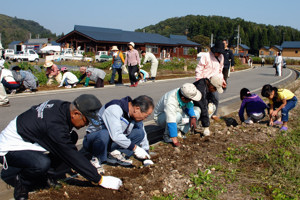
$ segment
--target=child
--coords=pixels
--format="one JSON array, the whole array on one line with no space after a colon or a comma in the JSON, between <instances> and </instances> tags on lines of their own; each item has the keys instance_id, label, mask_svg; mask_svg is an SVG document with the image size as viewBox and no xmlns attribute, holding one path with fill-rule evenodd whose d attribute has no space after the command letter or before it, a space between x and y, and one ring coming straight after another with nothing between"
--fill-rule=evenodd
<instances>
[{"instance_id":1,"label":"child","mask_svg":"<svg viewBox=\"0 0 300 200\"><path fill-rule=\"evenodd\" d=\"M68 71L67 67L62 67L61 70L63 74L62 80L59 86L57 87L62 87L64 83L66 85L65 88L72 88L72 86L75 87L79 80L78 79L72 72L68 72Z\"/></svg>"},{"instance_id":2,"label":"child","mask_svg":"<svg viewBox=\"0 0 300 200\"><path fill-rule=\"evenodd\" d=\"M139 83L141 83L146 82L149 77L149 73L142 69L140 69L139 74L140 75L136 78L139 79Z\"/></svg>"},{"instance_id":3,"label":"child","mask_svg":"<svg viewBox=\"0 0 300 200\"><path fill-rule=\"evenodd\" d=\"M286 89L279 89L276 87L272 87L272 86L268 84L263 86L261 94L263 96L268 98L270 103L270 111L269 115L270 117L270 121L269 125L271 126L275 124L282 124L281 131L287 131L288 129L288 124L287 126L288 121L288 117L289 111L295 107L297 103L297 99L295 95L290 90ZM273 121L273 117L277 117L279 111L281 111L281 121Z\"/></svg>"},{"instance_id":4,"label":"child","mask_svg":"<svg viewBox=\"0 0 300 200\"><path fill-rule=\"evenodd\" d=\"M249 90L247 88L243 88L240 92L240 98L242 101L242 103L239 112L239 117L242 123L243 122L244 122L248 124L253 124L251 123L257 122L265 117L265 110L267 107L267 106L264 102L259 96L255 94L251 94ZM246 114L247 112L248 119L245 120L244 117L244 109L246 109Z\"/></svg>"}]
</instances>

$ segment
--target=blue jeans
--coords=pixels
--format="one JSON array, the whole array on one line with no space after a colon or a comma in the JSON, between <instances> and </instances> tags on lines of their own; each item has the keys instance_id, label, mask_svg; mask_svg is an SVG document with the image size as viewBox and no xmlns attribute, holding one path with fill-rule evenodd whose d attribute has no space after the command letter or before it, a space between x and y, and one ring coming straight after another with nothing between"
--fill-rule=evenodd
<instances>
[{"instance_id":1,"label":"blue jeans","mask_svg":"<svg viewBox=\"0 0 300 200\"><path fill-rule=\"evenodd\" d=\"M107 161L107 153L113 151L117 149L121 152L125 153L128 157L132 156L134 152L132 150L121 148L118 144L111 140L109 133L107 129L101 129L101 130L94 132L86 134L83 141L83 148L94 156L98 158L98 159L101 163ZM141 145L140 144L143 140L145 136L144 129L140 126L135 126L127 137L127 138L131 140L131 142L137 145Z\"/></svg>"},{"instance_id":2,"label":"blue jeans","mask_svg":"<svg viewBox=\"0 0 300 200\"><path fill-rule=\"evenodd\" d=\"M22 184L28 188L33 187L38 184L44 179L46 179L47 171L49 170L51 162L49 156L43 153L43 152L27 150L21 151L10 151L5 155L6 161L8 165L8 169L2 169L1 176L2 179L9 184L12 184L8 181L11 179L15 180L13 179L19 174ZM4 162L3 155L0 158L0 164Z\"/></svg>"},{"instance_id":3,"label":"blue jeans","mask_svg":"<svg viewBox=\"0 0 300 200\"><path fill-rule=\"evenodd\" d=\"M282 108L281 112L282 116L282 120L283 122L287 122L288 120L289 115L288 115L290 110L294 108L295 107L297 103L297 99L295 95L292 99L288 100L287 99L287 103L284 108Z\"/></svg>"},{"instance_id":4,"label":"blue jeans","mask_svg":"<svg viewBox=\"0 0 300 200\"><path fill-rule=\"evenodd\" d=\"M118 82L116 83L122 83L122 68L112 68L112 73L110 82L112 85L115 81L114 78L115 80L115 75L117 71L118 73Z\"/></svg>"}]
</instances>

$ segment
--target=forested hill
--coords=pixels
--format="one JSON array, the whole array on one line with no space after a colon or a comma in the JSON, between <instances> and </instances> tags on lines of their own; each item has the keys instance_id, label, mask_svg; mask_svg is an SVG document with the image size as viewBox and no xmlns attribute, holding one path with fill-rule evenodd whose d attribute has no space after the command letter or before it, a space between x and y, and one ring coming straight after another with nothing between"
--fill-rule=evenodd
<instances>
[{"instance_id":1,"label":"forested hill","mask_svg":"<svg viewBox=\"0 0 300 200\"><path fill-rule=\"evenodd\" d=\"M31 32L31 38L33 39L38 37L39 34L39 38L51 38L54 40L56 39L56 35L52 33L51 32L50 30L46 29L42 26L36 22L29 20L19 19L15 17L11 17L1 14L0 15L0 33L2 33L2 39L1 41L4 48L7 48L9 43L13 41L25 41L29 39Z\"/></svg>"},{"instance_id":2,"label":"forested hill","mask_svg":"<svg viewBox=\"0 0 300 200\"><path fill-rule=\"evenodd\" d=\"M169 37L170 34L187 35L189 39L207 47L210 43L211 34L213 34L215 40L220 39L227 38L230 44L236 45L238 41L234 38L237 36L237 29L240 24L240 33L241 43L245 44L251 48L250 53L257 54L260 47L264 46L281 45L283 41L300 41L300 31L291 27L283 26L275 26L255 23L246 21L240 18L230 19L232 18L217 16L213 16L187 15L189 16L170 18L162 21L155 25L152 25L136 30L140 32L145 31L145 32L156 33Z\"/></svg>"}]
</instances>

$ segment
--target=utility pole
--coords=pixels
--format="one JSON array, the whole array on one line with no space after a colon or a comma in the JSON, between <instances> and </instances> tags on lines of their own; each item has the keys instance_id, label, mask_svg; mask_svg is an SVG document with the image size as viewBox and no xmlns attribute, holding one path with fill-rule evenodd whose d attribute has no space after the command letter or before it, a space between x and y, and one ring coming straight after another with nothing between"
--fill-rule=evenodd
<instances>
[{"instance_id":1,"label":"utility pole","mask_svg":"<svg viewBox=\"0 0 300 200\"><path fill-rule=\"evenodd\" d=\"M236 53L238 54L239 53L239 49L240 35L240 25L238 25L237 33L238 31L237 36L237 46Z\"/></svg>"},{"instance_id":2,"label":"utility pole","mask_svg":"<svg viewBox=\"0 0 300 200\"><path fill-rule=\"evenodd\" d=\"M211 35L211 42L210 47L214 46L213 45L213 32Z\"/></svg>"}]
</instances>

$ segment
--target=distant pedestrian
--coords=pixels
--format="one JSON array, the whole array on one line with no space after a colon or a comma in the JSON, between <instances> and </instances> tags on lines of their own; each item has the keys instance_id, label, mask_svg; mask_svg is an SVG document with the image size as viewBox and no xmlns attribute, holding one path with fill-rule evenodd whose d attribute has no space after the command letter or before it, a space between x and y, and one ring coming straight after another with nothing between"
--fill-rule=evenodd
<instances>
[{"instance_id":1,"label":"distant pedestrian","mask_svg":"<svg viewBox=\"0 0 300 200\"><path fill-rule=\"evenodd\" d=\"M223 89L226 88L226 81L224 80L222 70L223 72L224 58L224 57L222 53L224 52L224 45L222 41L217 41L215 45L211 48L211 51L202 55L197 66L195 70L196 74L196 80L199 80L205 78L209 79L213 76L218 76L222 77L223 81L223 86L222 84ZM217 121L220 120L217 114L218 109L219 95L217 91L212 93L213 94L215 99L216 99L216 109L214 113L211 118Z\"/></svg>"},{"instance_id":2,"label":"distant pedestrian","mask_svg":"<svg viewBox=\"0 0 300 200\"><path fill-rule=\"evenodd\" d=\"M261 67L263 67L265 63L265 60L263 56L261 59Z\"/></svg>"},{"instance_id":3,"label":"distant pedestrian","mask_svg":"<svg viewBox=\"0 0 300 200\"><path fill-rule=\"evenodd\" d=\"M118 73L118 82L117 80L116 84L122 84L122 66L125 62L123 55L124 54L120 51L119 50L117 46L112 46L112 49L111 49L113 53L112 66L112 73L110 81L110 84L114 84L115 82L115 75L117 71Z\"/></svg>"},{"instance_id":4,"label":"distant pedestrian","mask_svg":"<svg viewBox=\"0 0 300 200\"><path fill-rule=\"evenodd\" d=\"M54 63L50 61L46 61L44 65L44 66L46 69L46 75L48 78L47 85L52 85L55 79L58 84L62 83L61 82L62 76L58 67Z\"/></svg>"},{"instance_id":5,"label":"distant pedestrian","mask_svg":"<svg viewBox=\"0 0 300 200\"><path fill-rule=\"evenodd\" d=\"M79 81L77 77L73 73L68 71L67 67L63 67L62 66L61 71L63 74L62 80L59 86L57 87L63 87L61 86L65 85L65 88L69 88L76 87L76 85Z\"/></svg>"},{"instance_id":6,"label":"distant pedestrian","mask_svg":"<svg viewBox=\"0 0 300 200\"><path fill-rule=\"evenodd\" d=\"M10 106L9 100L6 93L5 89L2 83L1 82L0 80L0 106L2 107L6 107ZM0 78L1 76L3 66L4 68L4 64L5 60L4 59L0 59Z\"/></svg>"},{"instance_id":7,"label":"distant pedestrian","mask_svg":"<svg viewBox=\"0 0 300 200\"><path fill-rule=\"evenodd\" d=\"M242 122L246 122L244 123L251 124L257 122L258 122L264 118L265 116L265 110L267 107L267 106L264 102L259 96L255 94L251 94L249 90L247 88L243 88L240 92L240 98L242 101L242 103L239 110L239 117L241 121ZM244 112L245 108L248 117L249 118L245 120L244 116Z\"/></svg>"},{"instance_id":8,"label":"distant pedestrian","mask_svg":"<svg viewBox=\"0 0 300 200\"><path fill-rule=\"evenodd\" d=\"M138 81L136 78L135 73L139 71L140 59L138 51L135 48L134 50L135 45L134 42L129 42L128 45L129 50L126 52L125 65L129 66L128 67L130 83L131 83L130 87L137 87L138 83Z\"/></svg>"},{"instance_id":9,"label":"distant pedestrian","mask_svg":"<svg viewBox=\"0 0 300 200\"><path fill-rule=\"evenodd\" d=\"M104 86L104 79L106 75L106 74L103 70L91 67L87 67L84 66L80 67L80 72L82 75L79 79L78 83L86 77L85 83L84 85L86 88L89 84L90 79L91 80L95 82L95 88L105 87Z\"/></svg>"},{"instance_id":10,"label":"distant pedestrian","mask_svg":"<svg viewBox=\"0 0 300 200\"><path fill-rule=\"evenodd\" d=\"M141 54L144 58L143 64L146 64L146 62L151 62L151 70L150 68L151 77L148 79L154 81L156 77L158 65L158 61L154 54L150 52L141 51Z\"/></svg>"},{"instance_id":11,"label":"distant pedestrian","mask_svg":"<svg viewBox=\"0 0 300 200\"><path fill-rule=\"evenodd\" d=\"M282 76L282 64L283 60L281 54L281 52L278 52L278 54L275 59L275 62L277 74L278 76Z\"/></svg>"},{"instance_id":12,"label":"distant pedestrian","mask_svg":"<svg viewBox=\"0 0 300 200\"><path fill-rule=\"evenodd\" d=\"M262 96L268 98L269 100L270 105L270 109L269 113L270 121L269 125L278 125L282 124L281 131L287 131L288 127L289 111L295 107L297 103L297 99L294 93L287 89L279 89L268 84L263 86L261 93ZM279 120L278 113L280 110L281 112L281 121ZM274 117L275 119L277 121L274 121Z\"/></svg>"},{"instance_id":13,"label":"distant pedestrian","mask_svg":"<svg viewBox=\"0 0 300 200\"><path fill-rule=\"evenodd\" d=\"M222 71L224 78L224 79L228 84L227 79L229 77L230 69L233 71L234 71L234 64L235 66L234 60L234 56L232 50L231 51L228 47L228 42L227 40L223 40L224 48L223 57L224 55L224 66Z\"/></svg>"}]
</instances>

